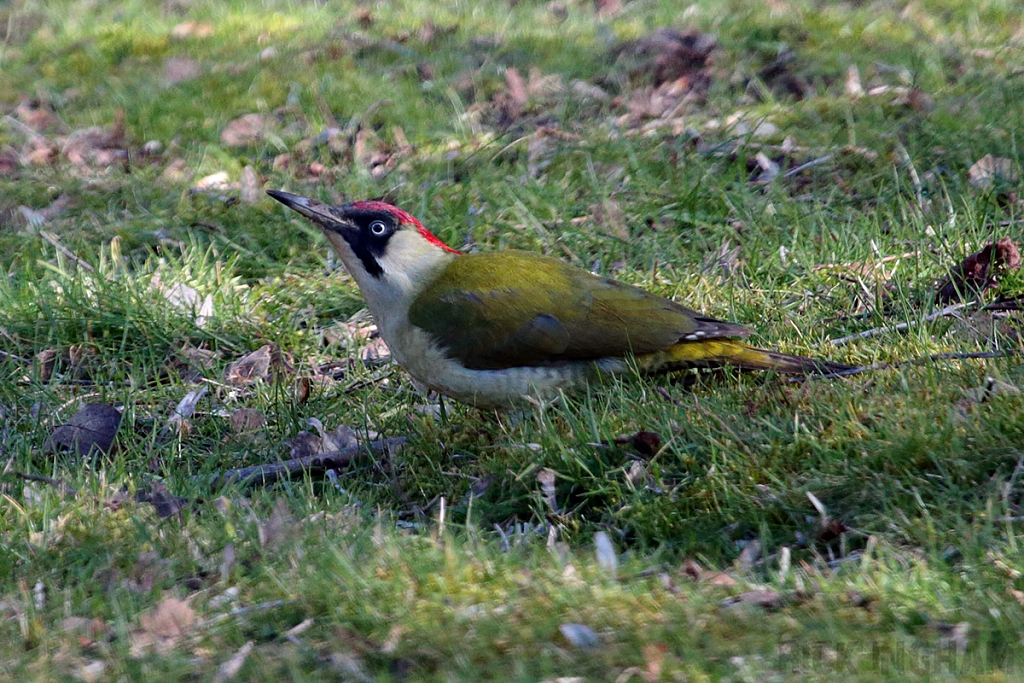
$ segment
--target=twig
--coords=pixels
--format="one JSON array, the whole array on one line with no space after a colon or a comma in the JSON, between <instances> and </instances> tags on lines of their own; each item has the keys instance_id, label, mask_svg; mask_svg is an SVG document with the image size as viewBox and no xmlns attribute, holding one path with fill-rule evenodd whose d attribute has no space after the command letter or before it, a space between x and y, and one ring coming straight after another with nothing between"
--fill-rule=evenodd
<instances>
[{"instance_id":1,"label":"twig","mask_svg":"<svg viewBox=\"0 0 1024 683\"><path fill-rule=\"evenodd\" d=\"M369 117L373 113L379 108L391 104L390 98L381 98L369 105L365 111L360 114L356 114L351 118L343 132L347 136L355 135Z\"/></svg>"},{"instance_id":2,"label":"twig","mask_svg":"<svg viewBox=\"0 0 1024 683\"><path fill-rule=\"evenodd\" d=\"M290 602L282 599L278 599L250 606L236 608L227 613L216 615L209 619L201 623L201 627L206 628L217 624L229 619L246 615L253 612L262 612L281 607Z\"/></svg>"},{"instance_id":3,"label":"twig","mask_svg":"<svg viewBox=\"0 0 1024 683\"><path fill-rule=\"evenodd\" d=\"M278 462L228 470L223 473L215 473L209 480L210 484L223 485L238 483L248 486L266 485L310 470L322 470L343 468L359 460L375 455L387 454L395 451L406 443L405 437L400 437L367 443L340 450ZM193 477L193 481L205 479L205 477Z\"/></svg>"},{"instance_id":4,"label":"twig","mask_svg":"<svg viewBox=\"0 0 1024 683\"><path fill-rule=\"evenodd\" d=\"M31 360L16 355L6 351L0 350L0 356L4 357L9 358L18 362L26 364L33 362Z\"/></svg>"},{"instance_id":5,"label":"twig","mask_svg":"<svg viewBox=\"0 0 1024 683\"><path fill-rule=\"evenodd\" d=\"M974 304L974 302L966 302L948 306L925 317L920 320L900 323L889 326L883 326L866 330L856 334L830 340L829 343L835 346L839 346L860 339L873 337L886 332L907 329L912 326L924 322L929 322L950 315L956 311Z\"/></svg>"},{"instance_id":6,"label":"twig","mask_svg":"<svg viewBox=\"0 0 1024 683\"><path fill-rule=\"evenodd\" d=\"M50 244L66 257L73 261L77 265L90 272L95 272L94 268L75 254L69 249L60 243L57 237L46 231L40 230L39 234L44 240Z\"/></svg>"},{"instance_id":7,"label":"twig","mask_svg":"<svg viewBox=\"0 0 1024 683\"><path fill-rule=\"evenodd\" d=\"M945 352L902 361L886 362L855 367L836 372L803 376L796 376L789 378L789 382L802 382L808 379L821 379L840 378L871 371L897 368L908 365L915 365L943 360L987 359L1014 356L1018 355L1016 351L1004 350L1002 351L974 352L959 353Z\"/></svg>"},{"instance_id":8,"label":"twig","mask_svg":"<svg viewBox=\"0 0 1024 683\"><path fill-rule=\"evenodd\" d=\"M12 474L18 478L27 481L43 483L56 488L66 495L73 496L77 496L77 489L70 486L59 480L41 475L25 473L13 470Z\"/></svg>"},{"instance_id":9,"label":"twig","mask_svg":"<svg viewBox=\"0 0 1024 683\"><path fill-rule=\"evenodd\" d=\"M834 155L830 154L814 159L798 166L790 170L781 176L783 179L787 179L807 169L830 161Z\"/></svg>"}]
</instances>

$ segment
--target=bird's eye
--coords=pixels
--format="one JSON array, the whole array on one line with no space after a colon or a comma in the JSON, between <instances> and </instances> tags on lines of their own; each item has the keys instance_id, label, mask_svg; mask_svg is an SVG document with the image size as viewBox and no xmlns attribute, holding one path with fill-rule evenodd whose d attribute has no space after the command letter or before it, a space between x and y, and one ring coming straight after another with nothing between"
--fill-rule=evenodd
<instances>
[{"instance_id":1,"label":"bird's eye","mask_svg":"<svg viewBox=\"0 0 1024 683\"><path fill-rule=\"evenodd\" d=\"M385 223L381 221L375 221L370 224L369 228L372 233L377 236L383 236L387 231L387 227Z\"/></svg>"}]
</instances>

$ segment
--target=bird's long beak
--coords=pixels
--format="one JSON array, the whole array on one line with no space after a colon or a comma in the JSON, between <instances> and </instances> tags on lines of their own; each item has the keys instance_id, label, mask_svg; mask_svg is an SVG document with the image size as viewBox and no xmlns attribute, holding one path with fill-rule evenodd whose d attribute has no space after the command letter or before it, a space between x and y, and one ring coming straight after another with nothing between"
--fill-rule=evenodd
<instances>
[{"instance_id":1,"label":"bird's long beak","mask_svg":"<svg viewBox=\"0 0 1024 683\"><path fill-rule=\"evenodd\" d=\"M267 194L288 207L296 211L317 224L327 231L339 233L343 236L354 228L346 218L329 205L317 200L277 190L268 190Z\"/></svg>"},{"instance_id":2,"label":"bird's long beak","mask_svg":"<svg viewBox=\"0 0 1024 683\"><path fill-rule=\"evenodd\" d=\"M290 209L294 209L307 218L325 227L336 224L342 220L340 216L333 212L329 205L308 198L274 189L267 189L266 194L285 205Z\"/></svg>"}]
</instances>

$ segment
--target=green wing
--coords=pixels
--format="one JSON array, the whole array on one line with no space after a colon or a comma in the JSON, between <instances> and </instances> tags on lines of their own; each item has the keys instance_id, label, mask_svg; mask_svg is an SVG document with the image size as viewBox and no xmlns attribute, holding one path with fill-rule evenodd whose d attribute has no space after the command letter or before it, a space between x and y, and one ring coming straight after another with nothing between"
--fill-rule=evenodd
<instances>
[{"instance_id":1,"label":"green wing","mask_svg":"<svg viewBox=\"0 0 1024 683\"><path fill-rule=\"evenodd\" d=\"M745 336L751 332L739 325L717 321L646 291L569 266L558 260L526 252L504 251L498 253L458 255L438 278L411 305L410 322L431 334L453 359L457 359L471 369L501 369L510 367L548 365L570 360L590 360L659 351L685 340Z\"/></svg>"}]
</instances>

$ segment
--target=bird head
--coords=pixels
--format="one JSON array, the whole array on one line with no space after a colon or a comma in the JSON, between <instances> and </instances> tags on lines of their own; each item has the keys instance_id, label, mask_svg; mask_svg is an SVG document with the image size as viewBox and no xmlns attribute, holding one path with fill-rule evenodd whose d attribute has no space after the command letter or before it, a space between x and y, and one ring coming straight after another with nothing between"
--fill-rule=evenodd
<instances>
[{"instance_id":1,"label":"bird head","mask_svg":"<svg viewBox=\"0 0 1024 683\"><path fill-rule=\"evenodd\" d=\"M271 190L270 196L319 225L348 270L356 280L372 308L374 298L415 295L432 280L432 275L449 263L459 252L448 246L424 227L415 217L401 209L381 201L357 201L338 206L331 206L316 200L284 192Z\"/></svg>"}]
</instances>

